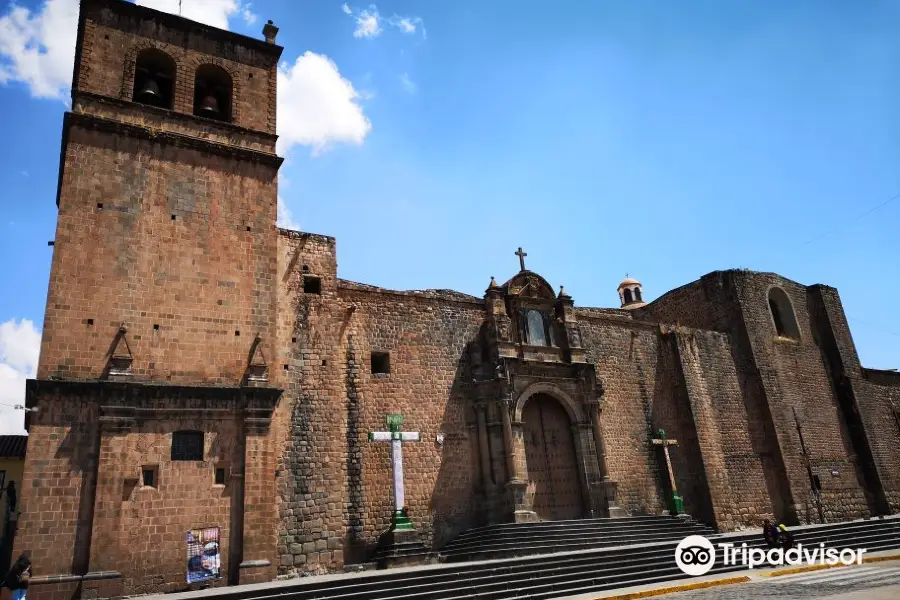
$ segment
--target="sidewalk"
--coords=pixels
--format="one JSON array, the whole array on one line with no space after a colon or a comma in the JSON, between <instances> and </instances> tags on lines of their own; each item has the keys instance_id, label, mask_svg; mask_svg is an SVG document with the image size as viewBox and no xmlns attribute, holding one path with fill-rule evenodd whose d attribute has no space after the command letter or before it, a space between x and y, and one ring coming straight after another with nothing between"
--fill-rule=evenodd
<instances>
[{"instance_id":1,"label":"sidewalk","mask_svg":"<svg viewBox=\"0 0 900 600\"><path fill-rule=\"evenodd\" d=\"M774 577L824 569L853 568L842 565L829 566L818 565L805 567L776 568L736 571L732 573L692 577L654 584L620 588L603 592L560 597L553 600L630 600L658 596L673 593L713 587L728 586L765 580ZM897 561L900 565L900 553L896 550L887 550L866 555L863 559L863 563Z\"/></svg>"}]
</instances>

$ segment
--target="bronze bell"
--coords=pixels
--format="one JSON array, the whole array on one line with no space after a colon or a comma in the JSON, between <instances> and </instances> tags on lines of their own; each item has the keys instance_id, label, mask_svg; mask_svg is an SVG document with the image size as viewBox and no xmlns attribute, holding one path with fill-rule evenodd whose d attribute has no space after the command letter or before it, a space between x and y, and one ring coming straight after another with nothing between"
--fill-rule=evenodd
<instances>
[{"instance_id":1,"label":"bronze bell","mask_svg":"<svg viewBox=\"0 0 900 600\"><path fill-rule=\"evenodd\" d=\"M158 85L154 78L148 78L143 87L138 94L138 100L142 102L153 102L158 100L161 96Z\"/></svg>"},{"instance_id":2,"label":"bronze bell","mask_svg":"<svg viewBox=\"0 0 900 600\"><path fill-rule=\"evenodd\" d=\"M217 99L212 95L206 95L201 102L199 110L202 115L217 116L219 113L219 109Z\"/></svg>"}]
</instances>

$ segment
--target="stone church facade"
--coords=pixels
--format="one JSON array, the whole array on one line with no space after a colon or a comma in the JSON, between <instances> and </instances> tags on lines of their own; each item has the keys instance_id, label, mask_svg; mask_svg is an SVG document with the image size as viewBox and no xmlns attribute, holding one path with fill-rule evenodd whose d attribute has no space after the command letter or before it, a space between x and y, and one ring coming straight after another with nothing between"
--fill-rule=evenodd
<instances>
[{"instance_id":1,"label":"stone church facade","mask_svg":"<svg viewBox=\"0 0 900 600\"><path fill-rule=\"evenodd\" d=\"M37 598L103 597L184 589L189 530L217 529L222 584L257 582L292 573L329 571L367 560L392 521L391 466L387 445L368 442L367 433L385 429L386 414L403 414L403 429L420 433L419 441L403 444L407 511L423 541L435 550L466 529L494 522L657 514L670 510L671 485L661 451L652 442L662 428L669 439L674 477L686 513L723 531L758 525L767 517L800 524L896 513L900 508L900 374L861 367L837 291L825 285L805 286L772 273L717 271L645 303L640 283L628 278L619 285L621 308L586 308L521 262L504 284L491 279L482 298L446 290L391 291L338 278L335 238L276 228L277 176L282 160L275 154L277 28L267 23L262 42L117 0L82 0L71 109L64 117L58 199L59 213L38 373L27 385L29 442L16 551L30 551L35 573L30 593Z\"/></svg>"}]
</instances>

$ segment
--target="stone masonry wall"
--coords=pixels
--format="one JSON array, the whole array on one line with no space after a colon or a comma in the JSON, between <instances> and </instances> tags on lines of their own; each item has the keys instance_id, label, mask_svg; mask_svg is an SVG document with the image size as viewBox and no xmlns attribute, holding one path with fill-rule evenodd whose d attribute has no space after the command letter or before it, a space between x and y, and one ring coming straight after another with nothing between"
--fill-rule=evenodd
<instances>
[{"instance_id":1,"label":"stone masonry wall","mask_svg":"<svg viewBox=\"0 0 900 600\"><path fill-rule=\"evenodd\" d=\"M186 114L193 114L195 73L198 66L212 63L226 70L232 79L232 122L240 127L274 134L276 101L274 90L277 76L277 63L281 48L252 40L236 41L235 36L228 36L228 44L214 39L220 35L211 28L181 20L175 26L170 16L153 13L155 18L146 18L141 8L106 10L104 5L121 3L108 0L90 0L81 4L84 27L74 88L76 92L84 92L130 101L132 97L136 56L143 49L154 48L168 54L176 64L173 111ZM185 26L195 30L185 36Z\"/></svg>"},{"instance_id":2,"label":"stone masonry wall","mask_svg":"<svg viewBox=\"0 0 900 600\"><path fill-rule=\"evenodd\" d=\"M92 543L91 571L120 571L124 587L131 594L156 593L186 589L186 532L194 528L219 527L221 567L224 578L219 584L224 584L232 567L232 498L235 479L218 486L215 482L215 469L220 466L230 471L242 458L243 445L240 439L239 413L227 412L218 418L212 418L198 405L193 416L168 415L164 418L145 421L125 432L104 431L101 441L99 473ZM204 431L204 460L199 462L171 461L172 432L180 430ZM155 487L145 487L140 480L142 468L148 466L158 469Z\"/></svg>"},{"instance_id":3,"label":"stone masonry wall","mask_svg":"<svg viewBox=\"0 0 900 600\"><path fill-rule=\"evenodd\" d=\"M179 383L237 385L245 373L254 336L261 333L264 351L271 355L274 330L276 264L274 226L276 205L275 168L128 137L72 127L65 153L65 162L38 377L97 378L103 376L119 325L127 325L134 380Z\"/></svg>"},{"instance_id":4,"label":"stone masonry wall","mask_svg":"<svg viewBox=\"0 0 900 600\"><path fill-rule=\"evenodd\" d=\"M582 314L578 320L587 362L595 364L597 375L603 379L605 391L601 418L604 430L610 477L618 482L619 503L633 514L658 514L664 510L663 482L667 475L657 455L659 451L650 446L650 437L654 407L659 395L672 388L656 381L671 380L671 374L658 373L658 335L655 327L621 318L589 318Z\"/></svg>"},{"instance_id":5,"label":"stone masonry wall","mask_svg":"<svg viewBox=\"0 0 900 600\"><path fill-rule=\"evenodd\" d=\"M709 485L715 524L722 530L732 530L744 526L760 526L765 518L774 519L771 501L767 486L775 485L775 481L768 481L763 467L764 457L756 440L751 439L753 430L740 388L740 384L731 353L731 339L724 333L679 328L666 336L674 339L690 405L690 409L698 436L706 477Z\"/></svg>"},{"instance_id":6,"label":"stone masonry wall","mask_svg":"<svg viewBox=\"0 0 900 600\"><path fill-rule=\"evenodd\" d=\"M869 515L869 509L861 482L863 478L841 408L833 387L825 358L817 344L811 328L811 318L807 303L807 288L773 274L741 272L735 274L735 286L755 357L772 413L793 491L800 522L819 521L797 427L798 420L812 470L821 479L823 512L828 520L855 518ZM777 337L768 304L768 294L771 287L776 285L785 291L791 301L800 333L800 340Z\"/></svg>"},{"instance_id":7,"label":"stone masonry wall","mask_svg":"<svg viewBox=\"0 0 900 600\"><path fill-rule=\"evenodd\" d=\"M812 330L818 334L818 343L829 360L834 381L862 468L873 514L897 512L900 493L900 481L896 475L900 470L900 446L893 442L900 433L900 424L897 420L897 393L892 391L900 382L900 378L893 372L864 369L861 365L837 289L822 284L809 287L808 297L813 318L818 325Z\"/></svg>"},{"instance_id":8,"label":"stone masonry wall","mask_svg":"<svg viewBox=\"0 0 900 600\"><path fill-rule=\"evenodd\" d=\"M15 551L29 550L35 575L69 574L74 569L86 569L89 563L89 540L91 532L92 501L99 447L98 404L90 394L60 394L51 390L42 391L41 382L29 381L28 395L36 400L41 410L30 415L29 446L24 471L20 504L23 512L15 542Z\"/></svg>"},{"instance_id":9,"label":"stone masonry wall","mask_svg":"<svg viewBox=\"0 0 900 600\"><path fill-rule=\"evenodd\" d=\"M875 463L893 513L900 512L900 373L863 369L863 380L858 383L860 391L860 403L870 437Z\"/></svg>"},{"instance_id":10,"label":"stone masonry wall","mask_svg":"<svg viewBox=\"0 0 900 600\"><path fill-rule=\"evenodd\" d=\"M367 442L368 431L384 431L386 414L396 412L404 414L404 430L421 432L422 441L409 443L404 448L406 499L413 521L428 545L439 545L468 526L471 518L469 504L477 475L472 469L466 417L466 395L459 364L466 345L476 336L484 316L481 302L442 299L413 293L390 292L335 280L334 239L283 231L281 238L280 280L288 287L280 300L288 311L279 322L282 339L290 339L285 361L291 367L284 404L279 408L276 427L285 440L281 461L283 469L279 482L282 522L279 545L281 571L314 571L362 560L373 550L379 534L388 528L393 508L388 444ZM390 374L378 375L371 372L371 351L390 353ZM322 279L321 294L303 293L303 266ZM439 431L445 436L442 447L435 442Z\"/></svg>"}]
</instances>

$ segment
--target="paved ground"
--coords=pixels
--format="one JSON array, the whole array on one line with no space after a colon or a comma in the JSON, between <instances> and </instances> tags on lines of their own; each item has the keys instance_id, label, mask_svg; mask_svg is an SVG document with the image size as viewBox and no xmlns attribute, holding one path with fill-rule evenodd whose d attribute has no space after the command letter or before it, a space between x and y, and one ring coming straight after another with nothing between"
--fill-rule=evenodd
<instances>
[{"instance_id":1,"label":"paved ground","mask_svg":"<svg viewBox=\"0 0 900 600\"><path fill-rule=\"evenodd\" d=\"M753 577L753 582L657 596L662 600L716 600L723 597L732 600L799 600L819 598L827 598L831 600L900 600L900 560L844 567L776 577Z\"/></svg>"}]
</instances>

